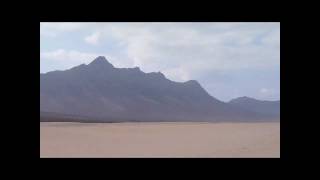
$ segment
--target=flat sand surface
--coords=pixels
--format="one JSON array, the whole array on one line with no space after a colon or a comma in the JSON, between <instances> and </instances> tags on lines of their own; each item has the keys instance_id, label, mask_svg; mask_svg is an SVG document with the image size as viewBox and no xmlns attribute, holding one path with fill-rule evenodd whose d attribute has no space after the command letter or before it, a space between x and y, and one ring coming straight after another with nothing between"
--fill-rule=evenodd
<instances>
[{"instance_id":1,"label":"flat sand surface","mask_svg":"<svg viewBox=\"0 0 320 180\"><path fill-rule=\"evenodd\" d=\"M94 123L90 124L86 123L47 123L40 122L40 157L280 157L280 122L266 123Z\"/></svg>"}]
</instances>

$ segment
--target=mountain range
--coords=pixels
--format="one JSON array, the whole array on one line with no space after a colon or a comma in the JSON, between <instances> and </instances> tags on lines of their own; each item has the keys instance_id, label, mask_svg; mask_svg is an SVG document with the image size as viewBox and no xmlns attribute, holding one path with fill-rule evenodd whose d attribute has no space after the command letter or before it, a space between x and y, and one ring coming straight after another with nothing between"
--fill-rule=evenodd
<instances>
[{"instance_id":1,"label":"mountain range","mask_svg":"<svg viewBox=\"0 0 320 180\"><path fill-rule=\"evenodd\" d=\"M263 101L248 97L244 96L245 97L240 97L229 101L229 104L236 106L236 107L248 110L262 114L269 115L280 116L280 100L278 101Z\"/></svg>"},{"instance_id":2,"label":"mountain range","mask_svg":"<svg viewBox=\"0 0 320 180\"><path fill-rule=\"evenodd\" d=\"M122 122L141 121L145 122L164 121L208 121L212 122L227 121L266 121L279 119L280 113L280 101L262 101L244 97L235 99L228 102L223 102L208 94L204 88L195 80L191 80L184 82L175 82L168 79L160 72L143 73L138 67L132 68L115 68L104 56L99 56L87 65L83 64L64 71L56 71L40 74L40 121L71 121L94 122Z\"/></svg>"}]
</instances>

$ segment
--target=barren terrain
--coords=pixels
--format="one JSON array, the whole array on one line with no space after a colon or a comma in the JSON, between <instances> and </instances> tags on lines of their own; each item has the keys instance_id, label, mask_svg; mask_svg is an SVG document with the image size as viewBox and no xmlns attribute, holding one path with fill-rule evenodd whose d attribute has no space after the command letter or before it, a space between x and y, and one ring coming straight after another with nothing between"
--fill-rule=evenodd
<instances>
[{"instance_id":1,"label":"barren terrain","mask_svg":"<svg viewBox=\"0 0 320 180\"><path fill-rule=\"evenodd\" d=\"M280 157L280 122L264 123L170 123L89 123L58 123L40 122L40 157Z\"/></svg>"}]
</instances>

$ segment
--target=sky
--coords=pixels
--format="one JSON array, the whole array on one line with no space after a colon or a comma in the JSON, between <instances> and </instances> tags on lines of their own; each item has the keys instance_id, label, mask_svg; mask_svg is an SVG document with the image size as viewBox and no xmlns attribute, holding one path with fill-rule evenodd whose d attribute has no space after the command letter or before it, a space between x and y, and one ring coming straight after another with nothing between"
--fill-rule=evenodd
<instances>
[{"instance_id":1,"label":"sky","mask_svg":"<svg viewBox=\"0 0 320 180\"><path fill-rule=\"evenodd\" d=\"M224 23L220 22L214 23L204 23L200 22L188 23L163 23L126 23L122 22L114 23L40 23L40 73L56 70L64 70L82 64L89 64L96 56L105 56L115 67L122 68L138 67L145 72L161 72L169 79L173 81L182 82L189 80L197 80L209 94L223 101L228 101L234 98L245 96L263 100L280 100L280 23L269 22L259 23Z\"/></svg>"}]
</instances>

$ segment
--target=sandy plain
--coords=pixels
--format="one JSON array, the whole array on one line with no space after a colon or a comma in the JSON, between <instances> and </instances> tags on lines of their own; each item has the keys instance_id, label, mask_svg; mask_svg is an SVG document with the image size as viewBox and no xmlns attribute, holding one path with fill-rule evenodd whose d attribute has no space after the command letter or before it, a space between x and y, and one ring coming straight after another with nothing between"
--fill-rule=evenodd
<instances>
[{"instance_id":1,"label":"sandy plain","mask_svg":"<svg viewBox=\"0 0 320 180\"><path fill-rule=\"evenodd\" d=\"M215 158L226 157L280 157L280 122L260 123L179 123L172 122L168 123L84 123L40 122L40 157L141 157L211 157Z\"/></svg>"}]
</instances>

